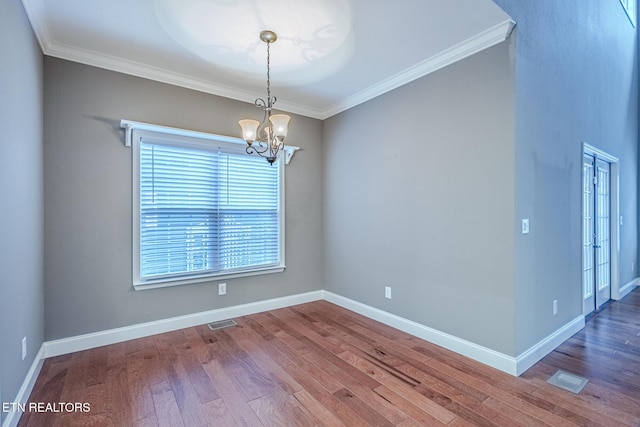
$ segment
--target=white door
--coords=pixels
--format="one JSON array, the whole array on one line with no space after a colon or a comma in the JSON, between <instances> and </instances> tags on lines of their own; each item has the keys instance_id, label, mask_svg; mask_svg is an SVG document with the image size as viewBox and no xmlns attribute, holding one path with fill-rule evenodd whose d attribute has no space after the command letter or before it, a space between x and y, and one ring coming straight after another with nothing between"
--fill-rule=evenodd
<instances>
[{"instance_id":1,"label":"white door","mask_svg":"<svg viewBox=\"0 0 640 427\"><path fill-rule=\"evenodd\" d=\"M611 298L611 202L610 193L611 183L610 174L611 168L609 163L589 154L584 154L583 169L583 310L585 315L599 308Z\"/></svg>"}]
</instances>

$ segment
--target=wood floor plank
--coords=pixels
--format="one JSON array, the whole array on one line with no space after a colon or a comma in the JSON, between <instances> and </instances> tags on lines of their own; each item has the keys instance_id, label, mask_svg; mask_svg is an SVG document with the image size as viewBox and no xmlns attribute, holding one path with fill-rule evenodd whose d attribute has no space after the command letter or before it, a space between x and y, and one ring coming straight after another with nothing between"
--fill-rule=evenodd
<instances>
[{"instance_id":1,"label":"wood floor plank","mask_svg":"<svg viewBox=\"0 0 640 427\"><path fill-rule=\"evenodd\" d=\"M302 390L302 387L284 371L278 361L282 359L278 356L274 361L265 350L265 346L270 345L264 342L262 336L258 334L248 326L244 318L238 320L239 324L239 328L233 328L228 331L229 335L237 342L239 346L247 352L260 366L264 367L266 372L278 385L278 386L292 395L298 391Z\"/></svg>"},{"instance_id":2,"label":"wood floor plank","mask_svg":"<svg viewBox=\"0 0 640 427\"><path fill-rule=\"evenodd\" d=\"M204 368L208 375L219 391L223 403L231 412L236 420L236 424L244 426L262 426L262 424L242 394L239 390L240 386L236 384L234 378L231 378L225 369L221 360L213 359L205 364Z\"/></svg>"},{"instance_id":3,"label":"wood floor plank","mask_svg":"<svg viewBox=\"0 0 640 427\"><path fill-rule=\"evenodd\" d=\"M184 370L187 378L194 393L197 397L200 403L205 403L213 400L217 400L220 396L215 386L211 381L198 359L194 356L181 357L179 360Z\"/></svg>"},{"instance_id":4,"label":"wood floor plank","mask_svg":"<svg viewBox=\"0 0 640 427\"><path fill-rule=\"evenodd\" d=\"M170 383L168 382L158 383L151 386L151 391L154 402L156 417L160 426L184 426L184 423Z\"/></svg>"},{"instance_id":5,"label":"wood floor plank","mask_svg":"<svg viewBox=\"0 0 640 427\"><path fill-rule=\"evenodd\" d=\"M108 394L109 398L105 400L105 412L108 418L113 419L113 425L125 425L133 418L131 404L131 400L128 394L129 390L128 386L127 367L123 343L112 345L108 350L108 369L104 384L105 394Z\"/></svg>"},{"instance_id":6,"label":"wood floor plank","mask_svg":"<svg viewBox=\"0 0 640 427\"><path fill-rule=\"evenodd\" d=\"M85 385L90 386L105 383L108 373L109 368L108 363L108 354L109 348L106 346L100 347L91 350L91 356L88 360L89 365L87 369L90 374L85 377L86 383Z\"/></svg>"},{"instance_id":7,"label":"wood floor plank","mask_svg":"<svg viewBox=\"0 0 640 427\"><path fill-rule=\"evenodd\" d=\"M293 395L297 399L301 406L305 408L307 412L313 419L313 425L332 426L345 426L345 424L341 421L330 411L321 404L306 390L302 389Z\"/></svg>"},{"instance_id":8,"label":"wood floor plank","mask_svg":"<svg viewBox=\"0 0 640 427\"><path fill-rule=\"evenodd\" d=\"M38 391L35 398L29 400L35 402L60 402L63 390L65 386L67 374L73 362L72 358L50 362L46 367L44 380L40 382L41 386L39 389L33 389ZM19 425L37 426L40 425L54 425L57 414L51 412L41 413L28 412L22 416Z\"/></svg>"},{"instance_id":9,"label":"wood floor plank","mask_svg":"<svg viewBox=\"0 0 640 427\"><path fill-rule=\"evenodd\" d=\"M289 365L286 368L290 375L299 382L312 397L329 411L344 424L348 426L367 426L366 421L359 416L351 409L337 398L334 394L329 392L304 371L295 365Z\"/></svg>"},{"instance_id":10,"label":"wood floor plank","mask_svg":"<svg viewBox=\"0 0 640 427\"><path fill-rule=\"evenodd\" d=\"M604 414L609 414L615 420L621 413L632 414L640 407L640 396L636 396L612 390L603 384L590 381L578 396L573 396L580 404L590 408L596 408ZM557 370L557 368L544 362L540 362L525 374L533 385L537 380L547 377L551 377ZM554 388L552 393L559 393ZM538 393L538 390L533 391Z\"/></svg>"},{"instance_id":11,"label":"wood floor plank","mask_svg":"<svg viewBox=\"0 0 640 427\"><path fill-rule=\"evenodd\" d=\"M165 368L169 374L169 381L180 413L183 421L186 426L198 425L202 425L206 424L206 419L200 409L200 403L208 399L200 399L182 362L183 358L181 355L174 364L166 365ZM217 396L217 392L213 391L212 396Z\"/></svg>"},{"instance_id":12,"label":"wood floor plank","mask_svg":"<svg viewBox=\"0 0 640 427\"><path fill-rule=\"evenodd\" d=\"M147 419L155 419L155 409L152 394L149 385L148 378L146 374L146 366L144 358L134 353L127 358L127 377L128 381L127 386L131 407L132 419L136 422Z\"/></svg>"},{"instance_id":13,"label":"wood floor plank","mask_svg":"<svg viewBox=\"0 0 640 427\"><path fill-rule=\"evenodd\" d=\"M490 425L492 424L503 425L514 422L498 411L483 404L489 397L487 394L455 378L442 374L436 370L429 367L422 371L408 365L400 368L405 372L420 380L421 384L429 390L428 396L434 395L431 398L460 417L468 420L478 425Z\"/></svg>"},{"instance_id":14,"label":"wood floor plank","mask_svg":"<svg viewBox=\"0 0 640 427\"><path fill-rule=\"evenodd\" d=\"M548 396L540 397L542 396L531 394L519 394L518 396L524 401L543 409L548 413L556 415L562 419L578 425L584 425L601 426L601 424L589 419L585 417L585 414L573 411L562 406L558 401L553 399Z\"/></svg>"},{"instance_id":15,"label":"wood floor plank","mask_svg":"<svg viewBox=\"0 0 640 427\"><path fill-rule=\"evenodd\" d=\"M538 384L539 388L533 392L533 396L546 398L552 396L558 405L574 413L579 414L590 421L592 421L604 426L615 427L622 425L632 424L637 421L637 418L618 409L608 408L600 408L597 410L593 410L593 404L582 401L579 397L569 396L563 390L557 389L538 379L534 379L534 384Z\"/></svg>"},{"instance_id":16,"label":"wood floor plank","mask_svg":"<svg viewBox=\"0 0 640 427\"><path fill-rule=\"evenodd\" d=\"M345 375L337 366L330 366L325 371L329 374L335 376L339 376L345 387L333 392L334 396L342 390L348 390L361 400L366 402L373 407L379 412L381 416L393 424L398 424L408 418L408 417L402 410L375 393L373 389L363 384L355 378ZM308 360L321 360L322 357L312 352L305 355Z\"/></svg>"},{"instance_id":17,"label":"wood floor plank","mask_svg":"<svg viewBox=\"0 0 640 427\"><path fill-rule=\"evenodd\" d=\"M608 426L640 426L640 288L594 314L584 328L517 379L509 375L325 301L321 301L240 317L235 327L214 331L203 325L48 359L44 363L29 399L29 403L87 402L91 412L25 412L18 426L235 426L432 426ZM578 396L546 383L557 368L586 376L589 382Z\"/></svg>"},{"instance_id":18,"label":"wood floor plank","mask_svg":"<svg viewBox=\"0 0 640 427\"><path fill-rule=\"evenodd\" d=\"M184 333L186 341L185 345L187 350L191 353L197 362L202 365L206 363L213 358L209 347L199 332L197 328L189 328L184 330Z\"/></svg>"},{"instance_id":19,"label":"wood floor plank","mask_svg":"<svg viewBox=\"0 0 640 427\"><path fill-rule=\"evenodd\" d=\"M408 396L402 396L383 385L374 390L374 392L393 405L397 407L405 413L412 420L419 425L426 426L443 426L448 424L443 422L429 413L433 411L431 407L424 409L420 408L412 398ZM455 416L451 415L450 417L451 421L455 419Z\"/></svg>"},{"instance_id":20,"label":"wood floor plank","mask_svg":"<svg viewBox=\"0 0 640 427\"><path fill-rule=\"evenodd\" d=\"M265 426L308 426L313 424L313 417L309 416L307 412L292 395L281 390L276 389L273 393L248 402L258 417Z\"/></svg>"},{"instance_id":21,"label":"wood floor plank","mask_svg":"<svg viewBox=\"0 0 640 427\"><path fill-rule=\"evenodd\" d=\"M314 363L304 357L310 350L306 344L301 344L300 337L298 333L291 335L283 330L272 317L266 317L262 322L266 328L273 331L277 339L265 342L264 348L274 360L285 358L281 363L282 367L295 364L306 371L329 391L334 392L344 387L340 380L339 376L332 375L327 372L331 365L332 361L332 357L325 357L317 358Z\"/></svg>"},{"instance_id":22,"label":"wood floor plank","mask_svg":"<svg viewBox=\"0 0 640 427\"><path fill-rule=\"evenodd\" d=\"M217 399L201 404L201 410L209 421L209 425L216 426L214 425L226 426L230 427L240 425L232 412L224 402L222 398Z\"/></svg>"},{"instance_id":23,"label":"wood floor plank","mask_svg":"<svg viewBox=\"0 0 640 427\"><path fill-rule=\"evenodd\" d=\"M617 368L608 364L604 366L593 364L586 360L581 360L563 353L549 355L545 358L545 362L561 369L566 366L571 366L571 371L577 375L597 381L607 385L610 388L619 392L624 392L629 393L633 396L640 396L640 375L619 367Z\"/></svg>"},{"instance_id":24,"label":"wood floor plank","mask_svg":"<svg viewBox=\"0 0 640 427\"><path fill-rule=\"evenodd\" d=\"M364 419L367 425L384 427L387 426L391 427L393 424L370 406L364 402L348 389L344 388L332 394L336 397L348 407L350 408L363 419Z\"/></svg>"},{"instance_id":25,"label":"wood floor plank","mask_svg":"<svg viewBox=\"0 0 640 427\"><path fill-rule=\"evenodd\" d=\"M484 405L497 411L498 411L510 420L510 423L516 426L545 426L558 427L558 424L551 424L533 416L502 401L494 397L490 397L482 403ZM568 422L563 425L570 425Z\"/></svg>"},{"instance_id":26,"label":"wood floor plank","mask_svg":"<svg viewBox=\"0 0 640 427\"><path fill-rule=\"evenodd\" d=\"M374 378L388 389L404 397L425 412L436 419L446 424L454 420L456 415L423 395L414 389L419 383L414 380L410 381L391 374L387 370L383 369L365 359L355 357L355 356L344 351L341 356L355 367Z\"/></svg>"},{"instance_id":27,"label":"wood floor plank","mask_svg":"<svg viewBox=\"0 0 640 427\"><path fill-rule=\"evenodd\" d=\"M329 362L322 358L321 364L313 363L304 357L307 351L300 354L296 353L290 346L279 340L267 342L263 348L273 360L282 360L281 365L287 373L295 380L295 377L291 376L287 369L288 366L294 365L304 370L326 389L330 392L337 391L345 386L340 382L340 378L330 375L325 368L329 366Z\"/></svg>"},{"instance_id":28,"label":"wood floor plank","mask_svg":"<svg viewBox=\"0 0 640 427\"><path fill-rule=\"evenodd\" d=\"M362 327L367 331L364 335L375 337L375 340L378 340L380 336L393 340L400 340L412 337L408 333L401 331L351 311L347 311L336 305L325 301L319 301L318 308L316 311L320 311L329 315L336 319L337 322L343 322L353 328L357 325Z\"/></svg>"},{"instance_id":29,"label":"wood floor plank","mask_svg":"<svg viewBox=\"0 0 640 427\"><path fill-rule=\"evenodd\" d=\"M531 385L512 381L510 385L505 382L501 382L493 384L482 379L474 376L473 372L469 372L467 368L463 365L462 370L443 361L434 358L428 363L441 371L450 375L455 376L468 383L486 392L493 399L499 401L503 405L507 405L519 412L540 420L540 423L544 423L555 426L568 426L572 424L536 405L521 398L522 394L533 393L537 388ZM497 405L489 405L494 407Z\"/></svg>"}]
</instances>

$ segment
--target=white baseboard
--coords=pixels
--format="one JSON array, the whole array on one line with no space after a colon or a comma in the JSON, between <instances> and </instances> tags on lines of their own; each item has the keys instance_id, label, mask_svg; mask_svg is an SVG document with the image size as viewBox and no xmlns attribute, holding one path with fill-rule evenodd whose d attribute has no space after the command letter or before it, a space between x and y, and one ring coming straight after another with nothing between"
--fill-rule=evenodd
<instances>
[{"instance_id":1,"label":"white baseboard","mask_svg":"<svg viewBox=\"0 0 640 427\"><path fill-rule=\"evenodd\" d=\"M45 358L57 356L98 347L226 319L258 313L324 299L335 304L448 349L455 352L515 376L521 374L584 326L584 316L581 315L541 341L519 356L513 357L401 317L327 291L322 290L218 309L93 333L45 342L38 353L14 402L26 402L35 383ZM19 421L21 413L10 413L1 427L15 427ZM627 285L629 292L636 286L635 281L633 286Z\"/></svg>"},{"instance_id":2,"label":"white baseboard","mask_svg":"<svg viewBox=\"0 0 640 427\"><path fill-rule=\"evenodd\" d=\"M44 354L44 344L37 354L26 376L26 377L15 398L12 402L17 403L23 403L27 402L34 386L46 357ZM23 412L13 411L12 412L8 412L4 422L3 422L2 427L17 427Z\"/></svg>"},{"instance_id":3,"label":"white baseboard","mask_svg":"<svg viewBox=\"0 0 640 427\"><path fill-rule=\"evenodd\" d=\"M43 357L52 357L93 348L212 322L291 306L323 299L408 333L515 376L522 373L584 326L584 317L580 316L547 337L516 358L401 317L327 291L312 292L213 310L88 334L43 343Z\"/></svg>"},{"instance_id":4,"label":"white baseboard","mask_svg":"<svg viewBox=\"0 0 640 427\"><path fill-rule=\"evenodd\" d=\"M517 366L515 358L488 348L429 327L381 310L324 290L324 299L335 304L400 330L485 364L510 374L517 375Z\"/></svg>"},{"instance_id":5,"label":"white baseboard","mask_svg":"<svg viewBox=\"0 0 640 427\"><path fill-rule=\"evenodd\" d=\"M551 352L561 344L583 328L585 325L585 318L583 314L571 321L524 352L516 358L516 376L520 375Z\"/></svg>"},{"instance_id":6,"label":"white baseboard","mask_svg":"<svg viewBox=\"0 0 640 427\"><path fill-rule=\"evenodd\" d=\"M637 287L640 286L640 278L635 278L626 284L621 288L618 290L618 294L616 298L614 295L614 299L619 300L623 298L631 292Z\"/></svg>"},{"instance_id":7,"label":"white baseboard","mask_svg":"<svg viewBox=\"0 0 640 427\"><path fill-rule=\"evenodd\" d=\"M44 357L51 357L89 349L157 334L195 326L236 317L248 315L318 300L322 299L322 291L311 292L223 308L181 316L88 334L45 342L43 346L45 350Z\"/></svg>"},{"instance_id":8,"label":"white baseboard","mask_svg":"<svg viewBox=\"0 0 640 427\"><path fill-rule=\"evenodd\" d=\"M584 316L579 316L533 346L518 357L513 357L474 343L381 310L329 292L324 290L324 299L328 301L413 335L457 353L515 376L519 376L570 337L584 327L585 323Z\"/></svg>"}]
</instances>

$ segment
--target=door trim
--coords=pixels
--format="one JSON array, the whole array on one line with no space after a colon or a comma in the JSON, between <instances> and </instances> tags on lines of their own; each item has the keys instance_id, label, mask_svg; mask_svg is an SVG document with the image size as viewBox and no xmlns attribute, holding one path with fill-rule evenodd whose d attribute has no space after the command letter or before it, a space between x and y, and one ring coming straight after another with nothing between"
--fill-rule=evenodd
<instances>
[{"instance_id":1,"label":"door trim","mask_svg":"<svg viewBox=\"0 0 640 427\"><path fill-rule=\"evenodd\" d=\"M620 247L620 242L619 235L620 231L619 198L619 159L600 149L585 142L583 143L581 158L586 154L596 157L609 163L611 168L610 171L610 204L611 226L610 234L611 242L611 252L610 257L611 267L611 299L616 300L620 300L623 296L620 291L619 257ZM582 233L580 233L581 249L582 254ZM581 299L583 295L582 289L583 283L581 283Z\"/></svg>"}]
</instances>

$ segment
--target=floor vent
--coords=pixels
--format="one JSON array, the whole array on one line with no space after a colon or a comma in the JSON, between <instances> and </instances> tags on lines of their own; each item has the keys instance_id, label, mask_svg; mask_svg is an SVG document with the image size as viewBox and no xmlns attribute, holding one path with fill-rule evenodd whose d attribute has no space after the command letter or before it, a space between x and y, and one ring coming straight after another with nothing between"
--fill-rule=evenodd
<instances>
[{"instance_id":1,"label":"floor vent","mask_svg":"<svg viewBox=\"0 0 640 427\"><path fill-rule=\"evenodd\" d=\"M579 394L589 381L584 378L578 376L561 370L558 370L547 382L553 385L576 394Z\"/></svg>"},{"instance_id":2,"label":"floor vent","mask_svg":"<svg viewBox=\"0 0 640 427\"><path fill-rule=\"evenodd\" d=\"M216 322L211 323L207 325L211 330L217 330L237 325L237 324L234 320L230 319L226 320L224 320Z\"/></svg>"}]
</instances>

